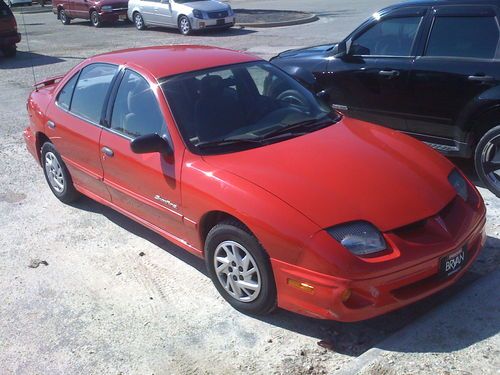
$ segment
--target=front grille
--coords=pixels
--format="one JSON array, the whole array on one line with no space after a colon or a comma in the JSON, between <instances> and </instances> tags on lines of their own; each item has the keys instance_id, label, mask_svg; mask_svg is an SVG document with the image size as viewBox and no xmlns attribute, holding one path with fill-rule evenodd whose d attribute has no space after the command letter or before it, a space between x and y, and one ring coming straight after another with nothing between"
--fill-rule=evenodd
<instances>
[{"instance_id":1,"label":"front grille","mask_svg":"<svg viewBox=\"0 0 500 375\"><path fill-rule=\"evenodd\" d=\"M225 18L228 16L228 11L221 11L217 12L208 12L208 17L212 19L216 19Z\"/></svg>"}]
</instances>

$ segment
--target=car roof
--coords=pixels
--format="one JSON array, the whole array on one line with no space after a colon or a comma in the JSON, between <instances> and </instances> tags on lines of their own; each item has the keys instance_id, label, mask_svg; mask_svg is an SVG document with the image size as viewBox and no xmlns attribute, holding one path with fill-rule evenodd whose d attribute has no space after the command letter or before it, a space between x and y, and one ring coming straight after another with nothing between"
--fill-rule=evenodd
<instances>
[{"instance_id":1,"label":"car roof","mask_svg":"<svg viewBox=\"0 0 500 375\"><path fill-rule=\"evenodd\" d=\"M493 5L500 6L500 0L410 0L408 1L392 5L383 9L385 11L387 11L410 6L427 6L450 5Z\"/></svg>"},{"instance_id":2,"label":"car roof","mask_svg":"<svg viewBox=\"0 0 500 375\"><path fill-rule=\"evenodd\" d=\"M193 45L172 45L168 46L161 46L138 48L116 51L98 55L89 59L93 62L102 62L120 65L126 65L138 67L149 72L158 79L182 73L212 68L220 66L228 65L261 60L260 58L241 52L216 47Z\"/></svg>"}]
</instances>

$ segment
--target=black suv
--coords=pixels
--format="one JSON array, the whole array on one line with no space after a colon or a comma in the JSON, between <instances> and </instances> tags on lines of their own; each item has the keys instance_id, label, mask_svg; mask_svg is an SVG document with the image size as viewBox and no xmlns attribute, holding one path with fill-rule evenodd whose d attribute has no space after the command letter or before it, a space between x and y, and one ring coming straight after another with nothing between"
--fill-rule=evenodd
<instances>
[{"instance_id":1,"label":"black suv","mask_svg":"<svg viewBox=\"0 0 500 375\"><path fill-rule=\"evenodd\" d=\"M500 0L414 0L386 8L374 14L340 43L283 52L270 61L322 94L334 108L344 111L347 115L383 125L412 135L443 153L451 156L474 157L477 172L483 183L500 198L500 45L499 40Z\"/></svg>"},{"instance_id":2,"label":"black suv","mask_svg":"<svg viewBox=\"0 0 500 375\"><path fill-rule=\"evenodd\" d=\"M0 0L0 49L5 57L11 57L16 55L16 44L20 42L21 36L17 30L17 24L14 15L4 1Z\"/></svg>"}]
</instances>

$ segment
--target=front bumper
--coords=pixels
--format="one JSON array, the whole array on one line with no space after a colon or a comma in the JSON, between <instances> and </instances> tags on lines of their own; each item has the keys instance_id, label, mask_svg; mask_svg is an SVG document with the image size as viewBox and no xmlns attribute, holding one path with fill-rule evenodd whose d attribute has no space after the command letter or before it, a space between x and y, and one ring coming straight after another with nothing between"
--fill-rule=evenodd
<instances>
[{"instance_id":1,"label":"front bumper","mask_svg":"<svg viewBox=\"0 0 500 375\"><path fill-rule=\"evenodd\" d=\"M125 20L129 19L127 14L128 10L127 8L122 8L120 9L116 9L112 11L105 11L107 12L100 11L99 14L100 17L103 22L115 22L119 20Z\"/></svg>"},{"instance_id":2,"label":"front bumper","mask_svg":"<svg viewBox=\"0 0 500 375\"><path fill-rule=\"evenodd\" d=\"M458 242L451 240L447 243L429 244L427 248L436 248L434 257L422 257L422 262L415 262L410 265L404 263L398 267L390 266L394 263L387 260L386 273L366 274L365 278L350 278L320 273L275 259L271 259L278 295L278 305L282 308L304 315L316 318L348 322L364 320L401 308L431 295L455 283L467 270L477 257L486 239L485 226L485 215L483 210L474 222L468 222L471 226ZM440 274L440 259L462 247L466 249L466 264L457 272L448 278ZM413 253L418 252L419 248L404 249ZM306 285L303 289L297 288L297 284ZM365 269L375 268L375 263Z\"/></svg>"},{"instance_id":3,"label":"front bumper","mask_svg":"<svg viewBox=\"0 0 500 375\"><path fill-rule=\"evenodd\" d=\"M13 33L13 34L5 36L0 36L0 48L9 47L14 45L20 42L21 40L21 34L17 33Z\"/></svg>"},{"instance_id":4,"label":"front bumper","mask_svg":"<svg viewBox=\"0 0 500 375\"><path fill-rule=\"evenodd\" d=\"M224 23L218 23L219 19L200 19L192 17L190 20L192 29L197 30L223 28L234 26L236 20L235 16L223 17Z\"/></svg>"}]
</instances>

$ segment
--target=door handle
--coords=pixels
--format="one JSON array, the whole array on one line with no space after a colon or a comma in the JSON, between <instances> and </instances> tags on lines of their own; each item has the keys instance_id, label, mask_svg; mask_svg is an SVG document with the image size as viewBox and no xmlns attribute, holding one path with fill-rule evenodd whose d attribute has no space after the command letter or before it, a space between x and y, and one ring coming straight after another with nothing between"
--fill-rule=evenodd
<instances>
[{"instance_id":1,"label":"door handle","mask_svg":"<svg viewBox=\"0 0 500 375\"><path fill-rule=\"evenodd\" d=\"M101 148L102 153L109 157L113 157L114 155L114 154L113 150L108 147L105 146Z\"/></svg>"},{"instance_id":2,"label":"door handle","mask_svg":"<svg viewBox=\"0 0 500 375\"><path fill-rule=\"evenodd\" d=\"M400 72L396 70L381 70L380 72L379 70L379 75L382 76L390 78L399 76Z\"/></svg>"},{"instance_id":3,"label":"door handle","mask_svg":"<svg viewBox=\"0 0 500 375\"><path fill-rule=\"evenodd\" d=\"M50 129L54 129L56 126L54 122L50 120L48 122L47 120L47 125Z\"/></svg>"},{"instance_id":4,"label":"door handle","mask_svg":"<svg viewBox=\"0 0 500 375\"><path fill-rule=\"evenodd\" d=\"M491 76L481 75L472 75L468 76L468 78L469 81L480 82L491 82L495 80L495 78Z\"/></svg>"}]
</instances>

